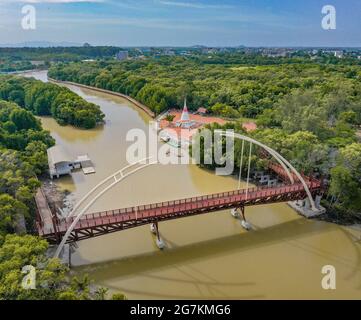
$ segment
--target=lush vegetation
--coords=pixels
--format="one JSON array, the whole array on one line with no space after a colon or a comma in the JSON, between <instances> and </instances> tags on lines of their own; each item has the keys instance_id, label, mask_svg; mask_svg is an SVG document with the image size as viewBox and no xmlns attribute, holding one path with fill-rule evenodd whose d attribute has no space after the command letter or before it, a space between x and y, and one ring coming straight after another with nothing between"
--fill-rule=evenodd
<instances>
[{"instance_id":1,"label":"lush vegetation","mask_svg":"<svg viewBox=\"0 0 361 320\"><path fill-rule=\"evenodd\" d=\"M105 299L107 295L107 289L92 287L89 279L86 275L82 278L70 277L68 268L60 263L58 259L47 258L48 242L30 234L35 232L35 210L34 195L40 184L36 176L45 172L47 168L47 148L53 145L54 141L47 131L42 130L40 123L31 112L22 108L14 103L0 100L0 300L7 299L62 299L66 300L85 299ZM36 290L26 289L21 285L25 275L21 269L28 264L36 268ZM115 299L124 299L124 295L116 294ZM26 230L29 234L25 234Z\"/></svg>"},{"instance_id":2,"label":"lush vegetation","mask_svg":"<svg viewBox=\"0 0 361 320\"><path fill-rule=\"evenodd\" d=\"M104 288L92 286L92 282L87 275L80 277L70 276L68 268L57 259L47 257L48 242L30 235L21 235L9 234L3 237L0 236L0 300L104 300L109 299L108 290ZM24 266L31 266L35 268L35 288L32 289L22 286L26 273L22 273ZM114 300L124 300L127 298L123 294L117 293L109 297Z\"/></svg>"},{"instance_id":3,"label":"lush vegetation","mask_svg":"<svg viewBox=\"0 0 361 320\"><path fill-rule=\"evenodd\" d=\"M274 148L289 160L297 169L306 174L326 178L329 185L328 192L323 202L327 207L330 218L337 217L350 222L361 219L361 145L356 134L359 129L361 110L361 101L357 91L353 91L353 87L344 87L339 82L333 89L322 94L321 90L309 89L294 89L271 108L266 110L257 118L258 128L255 132L245 133ZM241 142L235 141L235 163L237 172L240 166L241 150ZM264 168L265 164L264 160L254 155L252 159L252 167L257 169ZM239 123L224 125L224 129L233 129L240 132L244 132ZM209 125L211 130L222 128L217 125ZM214 169L216 164L202 166ZM247 164L244 162L242 170L246 171Z\"/></svg>"},{"instance_id":4,"label":"lush vegetation","mask_svg":"<svg viewBox=\"0 0 361 320\"><path fill-rule=\"evenodd\" d=\"M186 94L191 111L202 106L207 108L215 114L233 118L244 117L255 117L270 109L284 97L290 94L292 90L297 89L304 90L313 89L324 95L331 92L337 86L349 87L358 96L361 86L358 80L361 73L359 66L349 65L339 65L315 63L310 60L285 64L269 65L256 65L256 58L243 65L231 64L233 58L226 64L210 64L205 62L200 58L189 59L178 57L153 59L142 61L135 60L120 62L107 61L58 64L50 68L49 75L55 79L72 81L127 94L145 104L157 113L172 107L181 107Z\"/></svg>"},{"instance_id":5,"label":"lush vegetation","mask_svg":"<svg viewBox=\"0 0 361 320\"><path fill-rule=\"evenodd\" d=\"M13 61L12 59L8 58L0 60L0 72L5 72L3 73L19 71L32 70L36 68L35 64L34 66L30 61Z\"/></svg>"},{"instance_id":6,"label":"lush vegetation","mask_svg":"<svg viewBox=\"0 0 361 320\"><path fill-rule=\"evenodd\" d=\"M52 116L59 124L64 125L68 124L87 129L95 127L99 123L103 121L104 116L99 107L86 101L65 87L61 87L50 83L44 83L35 79L11 76L0 76L0 99L13 102L25 109L31 111L34 115L45 116Z\"/></svg>"},{"instance_id":7,"label":"lush vegetation","mask_svg":"<svg viewBox=\"0 0 361 320\"><path fill-rule=\"evenodd\" d=\"M33 230L34 212L33 195L39 184L36 175L42 173L47 166L47 158L46 151L54 142L49 133L41 129L40 122L29 112L12 103L0 101L0 235L15 231L19 217L24 217L28 223L28 229Z\"/></svg>"}]
</instances>

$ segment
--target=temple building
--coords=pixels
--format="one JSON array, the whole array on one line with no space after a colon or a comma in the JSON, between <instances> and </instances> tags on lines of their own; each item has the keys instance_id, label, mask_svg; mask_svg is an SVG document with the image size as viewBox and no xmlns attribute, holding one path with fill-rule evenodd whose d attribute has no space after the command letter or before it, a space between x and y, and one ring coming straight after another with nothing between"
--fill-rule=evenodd
<instances>
[{"instance_id":1,"label":"temple building","mask_svg":"<svg viewBox=\"0 0 361 320\"><path fill-rule=\"evenodd\" d=\"M226 124L229 121L216 116L208 115L206 117L207 110L204 108L199 108L195 113L189 113L186 100L185 98L183 110L171 109L164 113L157 123L157 130L161 131L160 134L160 138L163 142L167 142L173 146L178 147L182 145L189 145L192 139L192 136L196 134L198 130L208 124L216 123L220 125ZM257 128L256 124L252 122L248 122L241 125L248 131L252 131ZM171 121L166 120L167 115L173 115L173 120Z\"/></svg>"},{"instance_id":2,"label":"temple building","mask_svg":"<svg viewBox=\"0 0 361 320\"><path fill-rule=\"evenodd\" d=\"M193 120L191 120L189 114L187 106L186 99L184 101L184 105L180 120L176 121L176 127L184 128L189 129L195 126L196 124L197 123Z\"/></svg>"}]
</instances>

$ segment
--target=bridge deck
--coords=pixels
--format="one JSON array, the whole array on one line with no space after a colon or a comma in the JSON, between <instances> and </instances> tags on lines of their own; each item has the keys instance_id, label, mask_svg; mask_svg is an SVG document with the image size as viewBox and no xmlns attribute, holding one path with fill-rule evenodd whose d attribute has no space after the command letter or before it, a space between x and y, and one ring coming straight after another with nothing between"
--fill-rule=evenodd
<instances>
[{"instance_id":1,"label":"bridge deck","mask_svg":"<svg viewBox=\"0 0 361 320\"><path fill-rule=\"evenodd\" d=\"M40 221L37 222L42 225L41 227L44 231L46 233L54 233L54 230L52 218L52 212L48 204L48 202L44 193L42 189L40 187L36 192L35 196L35 200L37 208L37 211L40 217Z\"/></svg>"},{"instance_id":2,"label":"bridge deck","mask_svg":"<svg viewBox=\"0 0 361 320\"><path fill-rule=\"evenodd\" d=\"M101 212L86 215L79 220L76 224L69 242L80 240L107 233L125 229L149 223L155 221L160 221L209 212L240 206L245 206L269 203L281 202L300 199L306 197L302 183L296 183L291 185L284 185L273 187L259 187L246 190L245 189L208 195L145 205ZM74 220L74 218L67 222L59 222L57 229L60 235L64 234ZM307 183L312 193L317 192L321 187L320 181L314 180L308 180ZM50 239L54 238L54 234L39 226L39 234Z\"/></svg>"}]
</instances>

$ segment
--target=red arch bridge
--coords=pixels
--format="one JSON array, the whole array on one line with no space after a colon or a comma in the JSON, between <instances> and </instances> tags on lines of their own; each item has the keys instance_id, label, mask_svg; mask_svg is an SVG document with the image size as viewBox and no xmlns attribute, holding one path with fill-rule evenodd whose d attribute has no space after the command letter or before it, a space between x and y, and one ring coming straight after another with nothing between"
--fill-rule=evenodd
<instances>
[{"instance_id":1,"label":"red arch bridge","mask_svg":"<svg viewBox=\"0 0 361 320\"><path fill-rule=\"evenodd\" d=\"M76 224L65 243L70 243L140 226L148 224L154 224L156 234L159 236L158 229L158 222L207 213L228 209L240 209L243 218L245 221L245 207L250 206L300 200L306 199L307 195L304 186L301 182L295 182L292 184L283 184L271 187L265 186L207 195L138 206L88 214L83 216ZM51 243L60 243L66 232L76 217L66 220L59 220L53 213L52 220L52 227L45 227L40 215L38 215L37 227L39 235L46 239ZM323 189L322 182L313 178L304 177L313 198L317 195L321 193ZM279 176L286 176L280 167L274 165L272 170L277 172Z\"/></svg>"}]
</instances>

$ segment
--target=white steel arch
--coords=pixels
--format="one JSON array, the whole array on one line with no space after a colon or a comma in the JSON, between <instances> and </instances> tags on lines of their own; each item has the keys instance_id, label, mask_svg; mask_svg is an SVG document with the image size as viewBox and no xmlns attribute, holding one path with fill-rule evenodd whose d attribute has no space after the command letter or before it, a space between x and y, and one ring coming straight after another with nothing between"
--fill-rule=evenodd
<instances>
[{"instance_id":1,"label":"white steel arch","mask_svg":"<svg viewBox=\"0 0 361 320\"><path fill-rule=\"evenodd\" d=\"M89 198L91 194L95 192L99 193L101 187L106 187L106 183L113 179L116 181L120 179L116 176L120 176L121 181L122 180L128 176L130 176L123 173L130 168L138 164L146 163L146 162L152 158L153 157L148 157L135 162L128 165L116 172L112 174L105 179L100 182L93 188L79 201L68 215L66 219L69 220L75 213L82 204Z\"/></svg>"},{"instance_id":2,"label":"white steel arch","mask_svg":"<svg viewBox=\"0 0 361 320\"><path fill-rule=\"evenodd\" d=\"M103 190L98 193L80 212L76 217L66 232L54 255L54 258L58 258L67 240L74 228L77 223L80 219L93 204L104 194L109 190L129 176L147 167L158 163L158 161L154 161L145 164L139 167L124 175L119 179L114 179L114 182L113 182ZM83 203L87 197L88 198L90 194L106 181L110 180L112 178L117 174L123 170L141 162L145 160L142 160L138 162L130 165L126 167L121 170L117 171L117 173L112 175L105 179L90 191L81 201ZM79 208L80 204L75 207ZM73 209L72 213L76 212ZM149 159L151 158L146 158Z\"/></svg>"},{"instance_id":3,"label":"white steel arch","mask_svg":"<svg viewBox=\"0 0 361 320\"><path fill-rule=\"evenodd\" d=\"M235 138L252 143L257 145L264 149L274 157L285 170L289 177L292 183L294 183L294 180L290 172L290 170L295 174L302 184L307 195L309 199L312 210L317 211L317 209L314 200L310 191L307 184L304 179L298 171L282 156L278 152L271 148L252 138L236 133L228 131L218 130L220 135Z\"/></svg>"}]
</instances>

